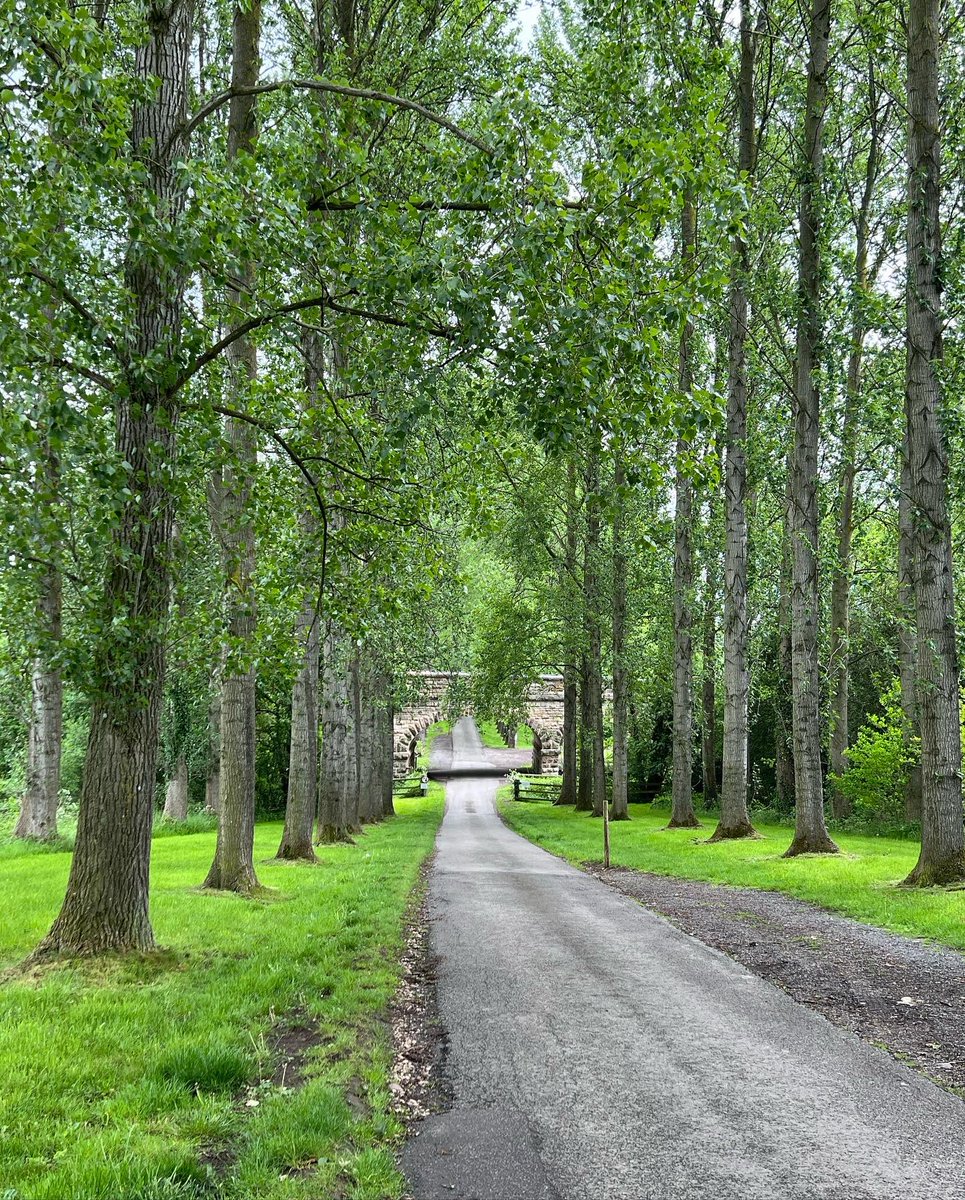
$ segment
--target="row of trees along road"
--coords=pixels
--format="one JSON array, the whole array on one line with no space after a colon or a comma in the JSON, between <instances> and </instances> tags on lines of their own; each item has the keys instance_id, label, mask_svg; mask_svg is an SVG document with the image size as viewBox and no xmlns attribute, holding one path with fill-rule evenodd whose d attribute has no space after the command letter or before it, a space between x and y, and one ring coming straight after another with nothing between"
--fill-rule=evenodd
<instances>
[{"instance_id":1,"label":"row of trees along road","mask_svg":"<svg viewBox=\"0 0 965 1200\"><path fill-rule=\"evenodd\" d=\"M744 1L737 22L730 7L566 4L544 12L525 52L510 10L478 1L219 5L177 0L49 7L31 1L7 6L3 47L2 261L9 291L0 326L2 421L4 754L28 744L18 835L55 836L64 728L87 727L73 864L63 906L38 956L150 948L149 844L160 768L169 816L182 816L193 777L219 812L218 846L207 884L249 893L258 887L251 848L268 707L282 708L271 751L288 786L282 858L312 858L313 836L334 840L391 811L391 715L410 666L450 666L474 648L477 707L504 717L536 670L559 666L566 692L564 800L600 814L606 803L604 691L613 679L614 817L626 817L630 762L669 738L673 825L692 825L696 695L705 799L720 801L716 838L752 836L748 792L763 766L797 814L791 853L835 850L825 824L824 790L841 816L854 795L849 739L877 714L895 676L908 813L922 821L922 853L910 884L949 883L965 875L952 545L959 483L948 465L959 348L941 344L962 259L955 226L940 236L961 195L958 128L951 120L944 176L938 148L961 86L961 30L927 0L900 7ZM486 604L464 603L487 560Z\"/></svg>"}]
</instances>

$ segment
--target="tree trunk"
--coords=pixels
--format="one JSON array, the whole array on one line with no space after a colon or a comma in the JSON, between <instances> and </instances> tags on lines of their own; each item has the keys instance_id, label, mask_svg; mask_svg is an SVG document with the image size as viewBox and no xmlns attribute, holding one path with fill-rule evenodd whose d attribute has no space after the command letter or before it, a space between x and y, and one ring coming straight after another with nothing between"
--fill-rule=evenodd
<instances>
[{"instance_id":1,"label":"tree trunk","mask_svg":"<svg viewBox=\"0 0 965 1200\"><path fill-rule=\"evenodd\" d=\"M170 364L179 362L185 280L183 263L175 256L155 255L148 244L136 238L128 246L124 272L134 315L130 338L123 348L124 384L115 394L116 454L124 468L125 488L110 549L102 613L104 630L124 629L122 638L107 632L93 650L95 689L74 852L63 907L34 957L151 950L155 944L148 913L150 848L160 713L162 706L173 506L169 477L176 456L177 399L169 389ZM184 208L184 175L174 167L183 158L192 6L184 0L146 4L143 38L134 53L135 75L153 85L132 108L130 148L145 183L137 201L176 229Z\"/></svg>"},{"instance_id":2,"label":"tree trunk","mask_svg":"<svg viewBox=\"0 0 965 1200\"><path fill-rule=\"evenodd\" d=\"M319 789L319 824L317 842L326 844L351 840L345 818L344 791L344 777L346 726L348 703L344 639L339 630L331 625L325 641L322 676L322 750Z\"/></svg>"},{"instance_id":3,"label":"tree trunk","mask_svg":"<svg viewBox=\"0 0 965 1200\"><path fill-rule=\"evenodd\" d=\"M676 445L676 502L674 524L673 626L674 638L673 681L672 810L668 828L699 827L693 804L693 609L692 605L693 573L692 547L693 489L689 460L691 444L681 436ZM693 324L688 316L681 337L679 351L679 390L682 402L690 395L692 384ZM692 263L695 249L696 215L692 197L688 195L684 202L681 224L681 249L682 269L686 272Z\"/></svg>"},{"instance_id":4,"label":"tree trunk","mask_svg":"<svg viewBox=\"0 0 965 1200\"><path fill-rule=\"evenodd\" d=\"M717 650L718 570L718 550L713 540L716 505L712 504L708 523L711 530L711 543L708 554L704 603L702 649L702 687L701 760L703 803L707 811L716 807L718 800L718 788L716 754L717 732L716 664Z\"/></svg>"},{"instance_id":5,"label":"tree trunk","mask_svg":"<svg viewBox=\"0 0 965 1200\"><path fill-rule=\"evenodd\" d=\"M792 703L795 781L795 836L785 855L838 852L825 825L821 752L821 716L818 653L819 607L818 566L818 460L820 425L820 402L817 379L822 340L820 228L823 157L823 129L827 97L828 46L830 31L830 0L811 0L809 27L809 57L803 139L804 155L800 205L799 306L790 497Z\"/></svg>"},{"instance_id":6,"label":"tree trunk","mask_svg":"<svg viewBox=\"0 0 965 1200\"><path fill-rule=\"evenodd\" d=\"M600 454L599 434L594 431L586 468L587 527L584 568L584 593L586 620L586 730L584 735L588 746L588 764L590 780L589 803L594 816L603 816L607 801L603 708L601 604L599 576L600 537L601 533Z\"/></svg>"},{"instance_id":7,"label":"tree trunk","mask_svg":"<svg viewBox=\"0 0 965 1200\"><path fill-rule=\"evenodd\" d=\"M783 549L778 601L778 621L777 672L775 706L775 788L778 805L782 811L792 809L794 802L794 763L791 730L789 685L791 677L790 590L790 556L788 539L785 534ZM787 503L784 514L787 520Z\"/></svg>"},{"instance_id":8,"label":"tree trunk","mask_svg":"<svg viewBox=\"0 0 965 1200\"><path fill-rule=\"evenodd\" d=\"M349 659L346 698L347 702L343 770L343 808L345 822L351 833L358 833L361 829L361 820L359 808L360 784L360 739L361 705L358 656L356 650Z\"/></svg>"},{"instance_id":9,"label":"tree trunk","mask_svg":"<svg viewBox=\"0 0 965 1200\"><path fill-rule=\"evenodd\" d=\"M842 434L843 454L839 492L836 558L831 595L830 655L833 685L831 708L830 769L833 776L843 776L847 769L849 706L849 647L850 625L851 551L853 527L856 407L860 378L861 342L855 329L849 358L847 393ZM833 816L840 819L850 815L851 806L847 796L840 788L832 783L831 795Z\"/></svg>"},{"instance_id":10,"label":"tree trunk","mask_svg":"<svg viewBox=\"0 0 965 1200\"><path fill-rule=\"evenodd\" d=\"M593 782L592 777L593 763L592 740L592 707L590 703L590 687L589 682L590 670L588 653L584 650L580 655L577 734L578 746L578 762L576 811L592 811L593 807L592 793Z\"/></svg>"},{"instance_id":11,"label":"tree trunk","mask_svg":"<svg viewBox=\"0 0 965 1200\"><path fill-rule=\"evenodd\" d=\"M32 676L31 705L25 789L14 837L46 841L56 839L63 737L63 686L60 670L49 663L49 648L60 642L62 597L60 571L52 565L43 571L38 609L41 629L49 647L35 658Z\"/></svg>"},{"instance_id":12,"label":"tree trunk","mask_svg":"<svg viewBox=\"0 0 965 1200\"><path fill-rule=\"evenodd\" d=\"M320 649L319 621L314 598L308 598L299 616L297 638L303 649L301 667L292 689L288 792L283 834L277 855L278 859L316 861L312 840L318 790L319 728L318 704Z\"/></svg>"},{"instance_id":13,"label":"tree trunk","mask_svg":"<svg viewBox=\"0 0 965 1200\"><path fill-rule=\"evenodd\" d=\"M618 445L615 450L614 489L614 511L612 531L613 547L613 609L612 632L613 674L613 775L612 820L629 820L628 799L628 745L627 722L629 679L626 663L625 633L627 600L626 585L627 568L622 491L624 484L624 469L621 449Z\"/></svg>"},{"instance_id":14,"label":"tree trunk","mask_svg":"<svg viewBox=\"0 0 965 1200\"><path fill-rule=\"evenodd\" d=\"M257 466L257 442L254 429L248 422L228 417L224 431L231 455L225 469L220 505L221 527L219 532L226 589L227 627L230 656L222 683L220 795L219 826L215 857L203 886L248 893L259 887L253 864L256 731L256 680L255 667L256 601L254 584L255 544L252 492ZM247 5L234 8L233 26L232 88L253 88L258 79L261 20L260 0L248 0ZM230 102L228 122L228 158L253 152L257 138L254 95L235 95ZM239 338L227 349L232 388L241 408L257 373L257 348L246 338ZM252 263L241 268L246 288L229 294L231 306L243 316L248 309L255 275Z\"/></svg>"},{"instance_id":15,"label":"tree trunk","mask_svg":"<svg viewBox=\"0 0 965 1200\"><path fill-rule=\"evenodd\" d=\"M563 768L559 805L577 805L578 668L576 662L578 656L576 643L571 635L564 635L563 694L563 721L562 744ZM578 517L576 488L577 478L575 461L570 454L567 464L566 533L563 584L568 601L563 616L568 631L574 628L577 602L576 585L578 562Z\"/></svg>"},{"instance_id":16,"label":"tree trunk","mask_svg":"<svg viewBox=\"0 0 965 1200\"><path fill-rule=\"evenodd\" d=\"M851 343L849 352L842 437L842 458L838 505L837 549L831 596L831 627L830 654L833 676L831 723L830 762L832 774L841 777L846 772L849 737L849 678L850 592L852 577L852 545L856 449L861 396L863 351L866 331L865 299L868 283L868 244L870 212L877 182L880 137L874 61L869 66L868 94L870 119L870 142L861 201L856 219L856 242ZM834 785L832 792L833 813L838 818L847 817L852 809L843 790Z\"/></svg>"},{"instance_id":17,"label":"tree trunk","mask_svg":"<svg viewBox=\"0 0 965 1200\"><path fill-rule=\"evenodd\" d=\"M903 742L906 752L910 752L914 741L920 738L919 714L917 692L917 639L915 627L914 540L910 494L911 488L906 438L904 439L900 469L898 569L898 602L899 616L898 639L899 674L903 723ZM922 818L922 775L920 761L908 766L905 787L904 805L906 821L920 822Z\"/></svg>"},{"instance_id":18,"label":"tree trunk","mask_svg":"<svg viewBox=\"0 0 965 1200\"><path fill-rule=\"evenodd\" d=\"M188 769L185 755L181 753L177 758L174 771L167 784L163 814L164 819L177 822L182 822L186 820L188 812Z\"/></svg>"},{"instance_id":19,"label":"tree trunk","mask_svg":"<svg viewBox=\"0 0 965 1200\"><path fill-rule=\"evenodd\" d=\"M572 663L566 663L563 669L563 718L562 741L563 765L560 795L556 803L560 805L576 805L577 799L577 706L578 702L577 669Z\"/></svg>"},{"instance_id":20,"label":"tree trunk","mask_svg":"<svg viewBox=\"0 0 965 1200\"><path fill-rule=\"evenodd\" d=\"M728 376L724 480L725 502L724 594L723 638L724 654L724 713L722 779L719 823L710 841L755 836L748 812L749 765L748 760L748 711L750 684L749 670L747 594L748 526L746 507L747 374L746 369L746 345L748 329L747 277L749 272L748 247L742 236L735 240L729 301ZM741 10L739 96L739 172L750 187L755 166L754 69L755 50L750 13L750 0L743 0Z\"/></svg>"},{"instance_id":21,"label":"tree trunk","mask_svg":"<svg viewBox=\"0 0 965 1200\"><path fill-rule=\"evenodd\" d=\"M598 643L591 650L590 705L592 721L592 736L591 740L592 754L592 809L594 816L603 816L608 804L608 793L605 753L601 648Z\"/></svg>"},{"instance_id":22,"label":"tree trunk","mask_svg":"<svg viewBox=\"0 0 965 1200\"><path fill-rule=\"evenodd\" d=\"M393 689L391 676L384 672L380 677L380 686L381 706L379 710L382 813L384 817L395 816L393 792L394 758L394 726L392 696Z\"/></svg>"},{"instance_id":23,"label":"tree trunk","mask_svg":"<svg viewBox=\"0 0 965 1200\"><path fill-rule=\"evenodd\" d=\"M359 784L359 815L362 822L377 822L382 820L382 799L377 758L378 734L377 702L374 693L374 680L368 670L360 673L358 760Z\"/></svg>"},{"instance_id":24,"label":"tree trunk","mask_svg":"<svg viewBox=\"0 0 965 1200\"><path fill-rule=\"evenodd\" d=\"M939 373L942 351L939 65L942 23L940 0L909 0L907 79L908 111L907 338L905 418L910 480L911 519L913 532L919 716L921 733L922 789L922 840L919 861L905 883L917 886L948 884L965 878L960 713L960 679L956 639L950 521L948 509L948 460L942 426L943 395Z\"/></svg>"}]
</instances>

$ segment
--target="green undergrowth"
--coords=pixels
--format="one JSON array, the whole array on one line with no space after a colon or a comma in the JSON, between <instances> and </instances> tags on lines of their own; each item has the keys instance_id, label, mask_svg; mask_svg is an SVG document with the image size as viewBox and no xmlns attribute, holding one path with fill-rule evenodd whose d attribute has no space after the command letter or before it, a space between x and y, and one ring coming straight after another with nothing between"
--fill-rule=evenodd
<instances>
[{"instance_id":1,"label":"green undergrowth","mask_svg":"<svg viewBox=\"0 0 965 1200\"><path fill-rule=\"evenodd\" d=\"M716 824L713 814L702 817L704 829L666 830L667 812L652 812L648 806L631 805L631 821L611 823L611 864L665 875L782 892L905 935L929 938L965 950L965 890L926 889L921 891L897 887L918 861L918 845L912 840L834 832L842 853L838 855L807 855L785 860L782 855L792 839L791 825L755 822L761 840L730 841L711 845L704 844ZM602 822L583 813L545 803L513 802L510 788L501 788L499 801L500 811L513 829L551 852L576 864L602 860Z\"/></svg>"},{"instance_id":2,"label":"green undergrowth","mask_svg":"<svg viewBox=\"0 0 965 1200\"><path fill-rule=\"evenodd\" d=\"M258 825L254 858L266 891L258 901L196 890L210 864L216 838L212 831L156 839L152 856L152 919L161 951L143 956L56 965L26 975L14 969L48 928L62 899L70 855L5 847L0 875L0 963L10 969L0 990L0 1196L5 1200L284 1200L306 1197L351 1200L400 1197L404 1191L391 1148L401 1129L389 1109L390 1043L384 1014L396 986L404 912L442 814L443 788L434 785L427 799L397 799L398 817L364 831L353 846L320 847L320 866L269 863L280 840L281 824ZM280 1071L283 1059L307 1049L300 1075Z\"/></svg>"},{"instance_id":3,"label":"green undergrowth","mask_svg":"<svg viewBox=\"0 0 965 1200\"><path fill-rule=\"evenodd\" d=\"M14 838L13 833L20 802L16 806L4 811L0 816L0 861L29 854L62 853L72 851L76 832L77 817L76 804L63 805L58 813L58 837L46 842L28 841ZM153 838L182 836L217 830L217 814L207 810L192 810L183 821L166 820L159 812L154 819ZM0 1200L5 1200L1 1192Z\"/></svg>"}]
</instances>

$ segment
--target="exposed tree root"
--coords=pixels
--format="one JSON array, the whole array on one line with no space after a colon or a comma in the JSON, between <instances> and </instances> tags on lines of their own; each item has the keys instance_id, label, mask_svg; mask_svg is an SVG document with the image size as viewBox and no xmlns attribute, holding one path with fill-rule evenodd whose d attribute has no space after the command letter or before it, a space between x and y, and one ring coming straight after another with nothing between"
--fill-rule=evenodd
<instances>
[{"instance_id":1,"label":"exposed tree root","mask_svg":"<svg viewBox=\"0 0 965 1200\"><path fill-rule=\"evenodd\" d=\"M275 857L266 861L272 865L294 864L319 865L319 861L312 848L307 852L300 850L296 851L281 847Z\"/></svg>"},{"instance_id":2,"label":"exposed tree root","mask_svg":"<svg viewBox=\"0 0 965 1200\"><path fill-rule=\"evenodd\" d=\"M835 854L840 853L840 849L834 841L827 835L812 835L800 834L795 836L791 844L781 857L789 858L804 854Z\"/></svg>"},{"instance_id":3,"label":"exposed tree root","mask_svg":"<svg viewBox=\"0 0 965 1200\"><path fill-rule=\"evenodd\" d=\"M761 836L749 821L725 826L722 822L718 824L713 834L706 840L705 844L711 844L729 840L749 839L754 840L763 840Z\"/></svg>"},{"instance_id":4,"label":"exposed tree root","mask_svg":"<svg viewBox=\"0 0 965 1200\"><path fill-rule=\"evenodd\" d=\"M946 887L965 884L965 858L960 853L937 862L924 862L920 858L914 869L899 886L907 888Z\"/></svg>"},{"instance_id":5,"label":"exposed tree root","mask_svg":"<svg viewBox=\"0 0 965 1200\"><path fill-rule=\"evenodd\" d=\"M354 839L346 828L327 825L321 828L315 841L315 845L329 845L343 843L352 845L356 844Z\"/></svg>"}]
</instances>

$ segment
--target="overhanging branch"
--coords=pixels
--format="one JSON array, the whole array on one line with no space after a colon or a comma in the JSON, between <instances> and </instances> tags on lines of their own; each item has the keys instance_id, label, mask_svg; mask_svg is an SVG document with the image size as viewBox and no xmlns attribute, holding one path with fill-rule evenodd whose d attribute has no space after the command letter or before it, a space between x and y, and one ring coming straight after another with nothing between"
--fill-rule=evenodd
<instances>
[{"instance_id":1,"label":"overhanging branch","mask_svg":"<svg viewBox=\"0 0 965 1200\"><path fill-rule=\"evenodd\" d=\"M250 318L231 330L189 364L177 379L174 390L179 390L197 373L217 358L234 343L252 332L288 315L312 308L325 308L340 314L357 317L398 328L402 328L452 342L456 340L461 332L458 326L425 325L402 318L341 304L332 300L327 294L304 298Z\"/></svg>"},{"instance_id":2,"label":"overhanging branch","mask_svg":"<svg viewBox=\"0 0 965 1200\"><path fill-rule=\"evenodd\" d=\"M302 90L315 91L391 105L413 112L449 132L459 139L491 157L496 153L488 144L441 115L434 112L418 102L408 98L374 90L354 87L316 79L288 79L242 88L235 88L227 90L214 97L197 112L179 132L179 136L188 137L210 115L236 97L262 95L281 90Z\"/></svg>"}]
</instances>

